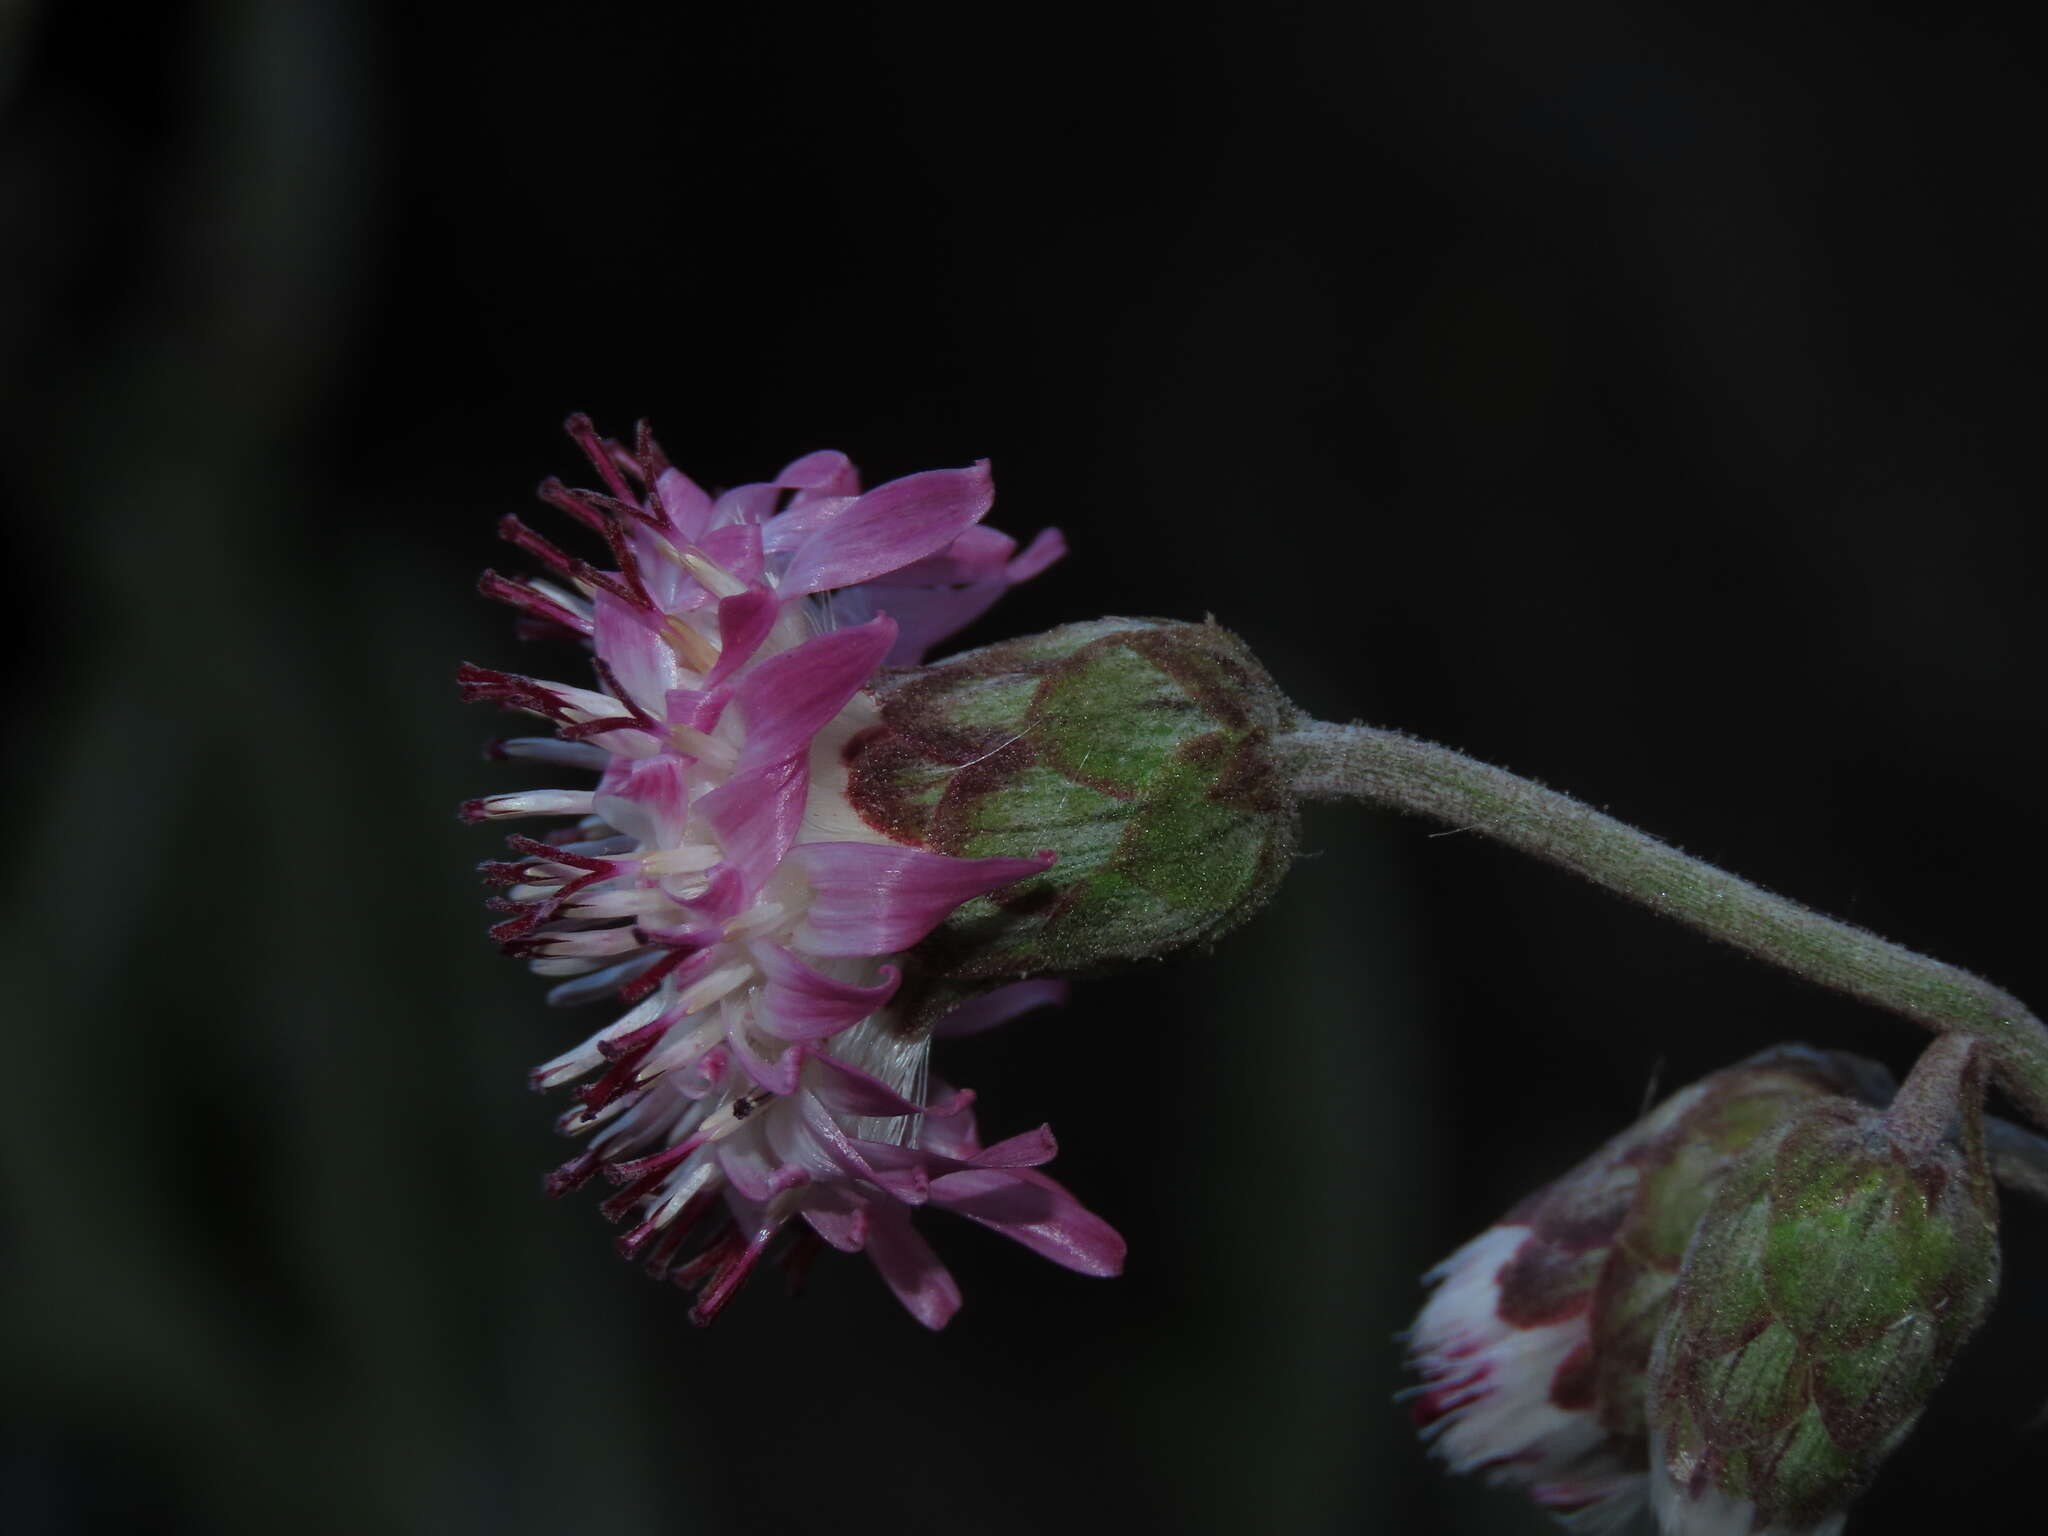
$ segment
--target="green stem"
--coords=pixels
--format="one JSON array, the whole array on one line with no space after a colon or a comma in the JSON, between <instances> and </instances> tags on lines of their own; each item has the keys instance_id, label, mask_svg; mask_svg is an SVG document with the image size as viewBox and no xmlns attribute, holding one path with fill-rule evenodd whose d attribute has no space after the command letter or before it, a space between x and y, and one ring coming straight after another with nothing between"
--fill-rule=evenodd
<instances>
[{"instance_id":1,"label":"green stem","mask_svg":"<svg viewBox=\"0 0 2048 1536\"><path fill-rule=\"evenodd\" d=\"M1806 908L1691 856L1564 795L1446 748L1386 730L1317 722L1283 736L1276 742L1296 793L1304 799L1361 801L1422 815L1485 835L1556 865L1770 963L1913 1020L1934 1031L1966 1033L1984 1041L1996 1062L2000 1083L2037 1124L2048 1127L2048 1029L2012 996L1973 975Z\"/></svg>"}]
</instances>

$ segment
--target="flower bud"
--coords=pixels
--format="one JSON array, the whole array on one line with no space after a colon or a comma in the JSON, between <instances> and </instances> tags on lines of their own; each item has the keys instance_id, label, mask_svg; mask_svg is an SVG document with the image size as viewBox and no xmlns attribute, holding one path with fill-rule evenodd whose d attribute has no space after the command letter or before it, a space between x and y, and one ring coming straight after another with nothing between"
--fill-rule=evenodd
<instances>
[{"instance_id":1,"label":"flower bud","mask_svg":"<svg viewBox=\"0 0 2048 1536\"><path fill-rule=\"evenodd\" d=\"M1078 974L1159 956L1228 931L1263 905L1289 863L1295 842L1296 806L1272 752L1273 736L1292 722L1294 712L1241 641L1215 624L1110 618L1012 640L879 681L879 723L847 747L848 800L870 825L893 839L957 857L1026 856L1050 849L1057 857L1046 871L958 908L926 942L917 955L927 973L965 987L1040 973Z\"/></svg>"},{"instance_id":2,"label":"flower bud","mask_svg":"<svg viewBox=\"0 0 2048 1536\"><path fill-rule=\"evenodd\" d=\"M1931 1046L1887 1111L1836 1099L1815 1104L1757 1141L1728 1174L1700 1222L1657 1341L1649 1373L1653 1498L1666 1536L1839 1532L1845 1507L1910 1429L1954 1354L1986 1316L1997 1279L1996 1198L1982 1139L1982 1052L1957 1036Z\"/></svg>"},{"instance_id":3,"label":"flower bud","mask_svg":"<svg viewBox=\"0 0 2048 1536\"><path fill-rule=\"evenodd\" d=\"M1421 1379L1412 1408L1435 1452L1458 1471L1486 1470L1494 1481L1522 1486L1534 1501L1588 1529L1612 1529L1643 1505L1649 1456L1643 1385L1654 1341L1694 1226L1743 1150L1805 1107L1847 1092L1882 1101L1893 1085L1881 1067L1851 1056L1791 1046L1770 1050L1679 1091L1568 1174L1524 1201L1430 1274L1436 1290L1410 1331L1411 1359Z\"/></svg>"}]
</instances>

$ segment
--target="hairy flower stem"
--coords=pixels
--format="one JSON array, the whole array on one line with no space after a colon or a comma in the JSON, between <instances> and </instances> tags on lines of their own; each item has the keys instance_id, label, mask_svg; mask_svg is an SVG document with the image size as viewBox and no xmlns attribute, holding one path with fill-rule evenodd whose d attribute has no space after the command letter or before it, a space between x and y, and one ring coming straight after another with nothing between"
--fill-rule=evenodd
<instances>
[{"instance_id":1,"label":"hairy flower stem","mask_svg":"<svg viewBox=\"0 0 2048 1536\"><path fill-rule=\"evenodd\" d=\"M1985 1042L1997 1065L2000 1084L2037 1124L2048 1128L2048 1028L2012 996L1969 973L1803 907L1689 855L1565 795L1438 745L1379 728L1316 722L1287 734L1276 743L1294 791L1306 800L1356 800L1422 815L1479 833L1554 864L1793 973L1902 1015L1935 1031L1966 1033Z\"/></svg>"}]
</instances>

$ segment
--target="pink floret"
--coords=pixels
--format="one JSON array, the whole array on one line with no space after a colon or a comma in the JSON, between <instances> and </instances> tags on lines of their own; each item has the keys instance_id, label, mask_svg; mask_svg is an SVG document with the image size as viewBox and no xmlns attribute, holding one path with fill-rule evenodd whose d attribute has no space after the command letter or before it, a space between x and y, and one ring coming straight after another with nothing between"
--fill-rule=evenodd
<instances>
[{"instance_id":1,"label":"pink floret","mask_svg":"<svg viewBox=\"0 0 2048 1536\"><path fill-rule=\"evenodd\" d=\"M541 496L604 541L607 562L579 559L513 518L502 532L547 572L527 581L487 573L482 590L589 644L598 687L589 690L466 666L464 691L554 720L557 738L506 741L499 753L587 767L598 773L594 791L543 790L471 801L471 820L546 813L578 818L548 839L513 838L517 858L485 866L506 916L493 937L559 983L550 998L568 1004L617 997L629 1011L533 1074L537 1088L583 1081L561 1128L590 1142L547 1181L557 1195L602 1173L619 1188L602 1209L627 1227L620 1249L696 1292L695 1319L708 1321L786 1229L845 1251L865 1250L908 1311L937 1328L961 1303L957 1286L909 1221L915 1207L934 1205L994 1228L1066 1268L1097 1276L1121 1269L1123 1240L1038 1169L1055 1150L1044 1129L983 1148L965 1094L928 1086L929 1034L892 1011L909 952L960 905L1044 870L1052 857L961 859L903 845L858 820L832 780L830 751L862 725L865 692L880 667L907 664L1064 552L1056 531L1027 547L981 524L994 499L987 464L914 474L865 492L843 454L811 453L770 480L711 495L669 464L644 428L630 451L573 417L569 428L604 483L602 492L545 484ZM1052 999L1055 983L1030 981L971 1002L956 1027L973 1030Z\"/></svg>"}]
</instances>

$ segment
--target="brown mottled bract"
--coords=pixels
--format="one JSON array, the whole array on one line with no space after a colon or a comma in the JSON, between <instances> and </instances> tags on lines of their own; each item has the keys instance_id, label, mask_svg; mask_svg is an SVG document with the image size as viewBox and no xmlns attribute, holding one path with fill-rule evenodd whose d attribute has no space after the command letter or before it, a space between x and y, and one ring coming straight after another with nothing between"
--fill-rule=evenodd
<instances>
[{"instance_id":1,"label":"brown mottled bract","mask_svg":"<svg viewBox=\"0 0 2048 1536\"><path fill-rule=\"evenodd\" d=\"M865 821L893 838L954 856L1027 855L1049 847L1058 857L1052 869L961 908L909 958L917 1016L928 1019L974 991L1024 976L1102 972L1215 938L1262 906L1292 859L1296 808L1273 752L1273 737L1296 723L1293 711L1240 640L1214 624L1106 618L988 647L930 666L882 677L875 689L881 722L846 747L849 800Z\"/></svg>"},{"instance_id":2,"label":"brown mottled bract","mask_svg":"<svg viewBox=\"0 0 2048 1536\"><path fill-rule=\"evenodd\" d=\"M1931 1046L1894 1103L1901 1117L1841 1098L1816 1102L1754 1143L1721 1183L1688 1252L1648 1369L1648 1415L1664 1446L1664 1469L1683 1498L1708 1490L1753 1504L1758 1527L1810 1528L1836 1515L1852 1501L1917 1419L1952 1358L1986 1316L1998 1277L1997 1200L1984 1146L1981 1108L1983 1060L1951 1040ZM1970 1080L1946 1083L1929 1115L1929 1061L1944 1053Z\"/></svg>"},{"instance_id":3,"label":"brown mottled bract","mask_svg":"<svg viewBox=\"0 0 2048 1536\"><path fill-rule=\"evenodd\" d=\"M1648 1438L1644 1412L1645 1380L1656 1333L1695 1226L1738 1152L1804 1107L1845 1094L1880 1103L1890 1095L1892 1081L1880 1066L1841 1054L1789 1047L1772 1050L1675 1093L1571 1172L1518 1204L1501 1223L1528 1227L1529 1235L1500 1274L1500 1318L1528 1329L1588 1313L1589 1342L1564 1362L1552 1383L1551 1398L1558 1407L1594 1411L1624 1459L1648 1458Z\"/></svg>"}]
</instances>

